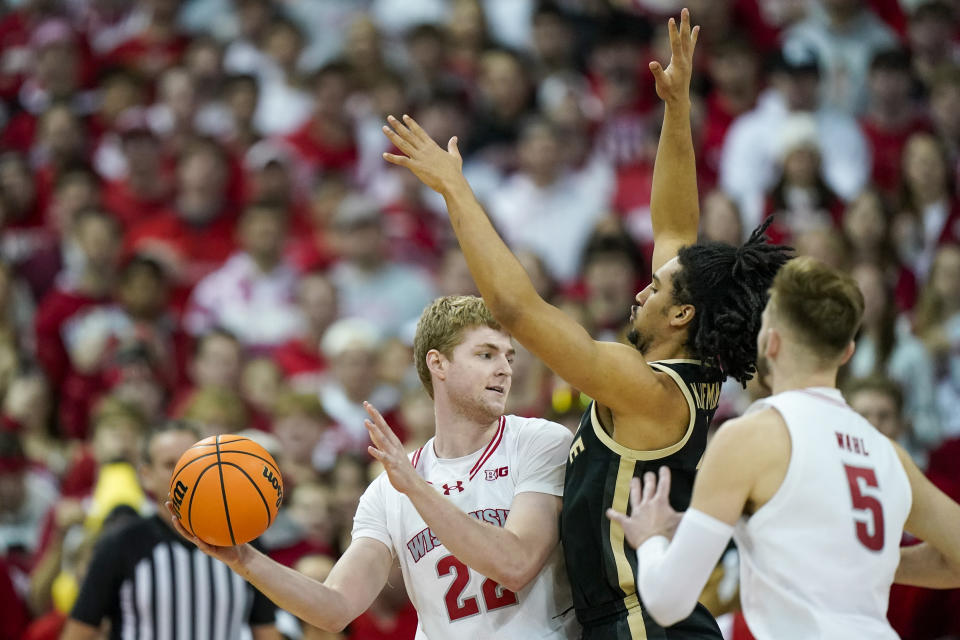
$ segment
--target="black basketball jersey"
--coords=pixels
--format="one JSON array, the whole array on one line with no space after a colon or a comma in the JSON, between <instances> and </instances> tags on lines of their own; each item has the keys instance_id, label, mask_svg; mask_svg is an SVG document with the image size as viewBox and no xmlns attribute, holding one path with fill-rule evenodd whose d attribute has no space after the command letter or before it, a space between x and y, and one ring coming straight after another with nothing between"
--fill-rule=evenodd
<instances>
[{"instance_id":1,"label":"black basketball jersey","mask_svg":"<svg viewBox=\"0 0 960 640\"><path fill-rule=\"evenodd\" d=\"M596 403L592 403L585 413L572 443L567 465L561 519L561 538L577 616L584 628L583 638L645 638L649 640L691 638L721 638L714 617L700 604L689 618L667 629L660 627L646 614L636 592L636 554L626 541L621 527L611 522L604 514L609 507L628 514L631 478L667 465L672 473L670 500L674 509L681 511L688 509L696 471L705 449L709 425L718 405L722 376L716 369L708 368L694 360L665 360L649 363L652 368L671 376L683 393L689 407L690 421L683 438L671 447L650 451L631 450L617 443L604 429L597 416Z\"/></svg>"}]
</instances>

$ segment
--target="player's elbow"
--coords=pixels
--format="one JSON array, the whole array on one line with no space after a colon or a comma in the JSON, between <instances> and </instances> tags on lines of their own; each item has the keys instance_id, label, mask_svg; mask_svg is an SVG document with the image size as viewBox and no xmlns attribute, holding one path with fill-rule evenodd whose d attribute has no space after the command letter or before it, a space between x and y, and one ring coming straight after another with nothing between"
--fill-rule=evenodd
<instances>
[{"instance_id":1,"label":"player's elbow","mask_svg":"<svg viewBox=\"0 0 960 640\"><path fill-rule=\"evenodd\" d=\"M523 558L511 563L511 568L504 572L501 580L498 580L499 584L513 592L518 592L525 588L538 574L543 564L542 562L533 563L527 558Z\"/></svg>"},{"instance_id":2,"label":"player's elbow","mask_svg":"<svg viewBox=\"0 0 960 640\"><path fill-rule=\"evenodd\" d=\"M669 588L669 585L651 585L649 581L641 581L640 596L647 613L662 627L669 627L687 618L692 614L697 602L696 595L690 596L682 590Z\"/></svg>"},{"instance_id":3,"label":"player's elbow","mask_svg":"<svg viewBox=\"0 0 960 640\"><path fill-rule=\"evenodd\" d=\"M694 606L688 606L684 604L681 606L672 605L668 603L658 603L652 607L644 600L647 611L657 624L665 628L676 624L690 616L693 612Z\"/></svg>"},{"instance_id":4,"label":"player's elbow","mask_svg":"<svg viewBox=\"0 0 960 640\"><path fill-rule=\"evenodd\" d=\"M341 616L320 620L312 625L316 627L322 631L328 633L341 633L347 626L351 620Z\"/></svg>"}]
</instances>

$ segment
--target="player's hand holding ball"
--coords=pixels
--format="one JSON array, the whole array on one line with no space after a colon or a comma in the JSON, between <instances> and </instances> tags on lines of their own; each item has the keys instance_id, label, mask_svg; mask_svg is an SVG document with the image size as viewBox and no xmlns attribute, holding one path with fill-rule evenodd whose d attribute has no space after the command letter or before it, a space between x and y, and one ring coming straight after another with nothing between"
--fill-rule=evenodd
<instances>
[{"instance_id":1,"label":"player's hand holding ball","mask_svg":"<svg viewBox=\"0 0 960 640\"><path fill-rule=\"evenodd\" d=\"M283 498L283 483L276 462L264 448L249 438L235 435L221 435L204 438L186 451L177 463L170 485L167 507L173 517L174 526L180 534L194 542L201 550L231 565L241 560L245 544L261 535L273 522Z\"/></svg>"}]
</instances>

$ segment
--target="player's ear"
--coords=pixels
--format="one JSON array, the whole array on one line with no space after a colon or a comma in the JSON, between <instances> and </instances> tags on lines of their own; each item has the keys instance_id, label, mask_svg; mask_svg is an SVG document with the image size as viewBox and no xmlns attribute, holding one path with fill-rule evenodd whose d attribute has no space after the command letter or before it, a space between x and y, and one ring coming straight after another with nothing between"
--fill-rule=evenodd
<instances>
[{"instance_id":1,"label":"player's ear","mask_svg":"<svg viewBox=\"0 0 960 640\"><path fill-rule=\"evenodd\" d=\"M425 356L426 363L429 371L434 379L441 380L445 378L446 367L448 362L446 358L437 349L431 349Z\"/></svg>"},{"instance_id":2,"label":"player's ear","mask_svg":"<svg viewBox=\"0 0 960 640\"><path fill-rule=\"evenodd\" d=\"M782 342L781 336L777 330L773 328L767 328L767 337L765 353L763 355L769 358L774 358L778 355Z\"/></svg>"},{"instance_id":3,"label":"player's ear","mask_svg":"<svg viewBox=\"0 0 960 640\"><path fill-rule=\"evenodd\" d=\"M675 305L673 309L673 314L670 321L670 325L680 328L687 326L691 322L695 315L695 307L691 304L684 304L680 305Z\"/></svg>"},{"instance_id":4,"label":"player's ear","mask_svg":"<svg viewBox=\"0 0 960 640\"><path fill-rule=\"evenodd\" d=\"M851 340L846 347L839 363L840 366L842 366L848 362L853 355L855 350L855 342Z\"/></svg>"}]
</instances>

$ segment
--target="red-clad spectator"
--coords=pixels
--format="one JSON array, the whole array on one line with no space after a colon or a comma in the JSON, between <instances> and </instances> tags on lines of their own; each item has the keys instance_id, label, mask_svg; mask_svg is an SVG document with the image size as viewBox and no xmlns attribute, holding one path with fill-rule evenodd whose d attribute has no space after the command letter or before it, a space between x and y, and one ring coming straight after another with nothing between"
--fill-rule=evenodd
<instances>
[{"instance_id":1,"label":"red-clad spectator","mask_svg":"<svg viewBox=\"0 0 960 640\"><path fill-rule=\"evenodd\" d=\"M160 141L144 123L133 123L122 130L120 139L126 174L121 178L107 182L103 191L103 206L116 216L125 229L129 229L144 221L151 219L169 210L173 194L172 176L165 164Z\"/></svg>"},{"instance_id":2,"label":"red-clad spectator","mask_svg":"<svg viewBox=\"0 0 960 640\"><path fill-rule=\"evenodd\" d=\"M897 308L901 311L908 311L913 308L918 296L918 284L915 275L900 262L891 234L891 215L878 191L867 189L848 205L843 215L842 227L848 250L849 264L869 263L878 266L883 272L892 286Z\"/></svg>"},{"instance_id":3,"label":"red-clad spectator","mask_svg":"<svg viewBox=\"0 0 960 640\"><path fill-rule=\"evenodd\" d=\"M403 172L396 176L401 186L400 194L383 208L383 220L387 242L390 249L390 257L395 261L418 265L433 271L439 264L447 238L448 225L427 202L422 185L411 172Z\"/></svg>"},{"instance_id":4,"label":"red-clad spectator","mask_svg":"<svg viewBox=\"0 0 960 640\"><path fill-rule=\"evenodd\" d=\"M869 99L867 103L867 110L860 122L872 152L873 162L871 180L887 195L893 195L899 186L902 149L910 135L924 128L924 123L916 109L911 96L912 84L910 61L905 51L889 50L878 53L872 61L868 78Z\"/></svg>"},{"instance_id":5,"label":"red-clad spectator","mask_svg":"<svg viewBox=\"0 0 960 640\"><path fill-rule=\"evenodd\" d=\"M901 259L920 279L925 279L929 273L936 248L947 243L960 244L960 201L951 187L952 178L946 150L938 139L930 133L918 132L909 137L905 145L902 157L903 181L899 209L893 221L894 240Z\"/></svg>"},{"instance_id":6,"label":"red-clad spectator","mask_svg":"<svg viewBox=\"0 0 960 640\"><path fill-rule=\"evenodd\" d=\"M99 181L91 170L81 165L66 168L56 179L46 217L48 227L7 232L5 240L11 242L9 258L17 267L18 273L29 286L35 300L41 300L54 284L56 277L66 265L77 265L81 259L72 237L73 223L78 212L98 206L99 194Z\"/></svg>"},{"instance_id":7,"label":"red-clad spectator","mask_svg":"<svg viewBox=\"0 0 960 640\"><path fill-rule=\"evenodd\" d=\"M820 151L818 147L818 123L811 114L794 114L787 119L778 134L779 163L782 168L781 178L767 194L765 216L776 215L776 219L769 229L769 236L775 242L788 244L794 239L810 231L839 227L842 215L843 203L826 183L822 167Z\"/></svg>"},{"instance_id":8,"label":"red-clad spectator","mask_svg":"<svg viewBox=\"0 0 960 640\"><path fill-rule=\"evenodd\" d=\"M759 88L759 61L757 51L742 37L735 36L730 39L715 44L712 55L708 60L706 67L714 88L706 95L704 121L700 140L698 182L701 190L708 190L717 184L724 139L727 131L735 118L753 108L756 102Z\"/></svg>"},{"instance_id":9,"label":"red-clad spectator","mask_svg":"<svg viewBox=\"0 0 960 640\"><path fill-rule=\"evenodd\" d=\"M95 340L89 343L78 329L87 310L107 304L111 297L120 245L120 231L114 219L99 209L87 209L79 213L73 223L73 236L82 257L82 264L75 270L68 269L62 272L59 281L40 303L35 320L37 343L37 358L54 387L61 386L70 374L91 364L99 357L101 345Z\"/></svg>"},{"instance_id":10,"label":"red-clad spectator","mask_svg":"<svg viewBox=\"0 0 960 640\"><path fill-rule=\"evenodd\" d=\"M0 137L0 146L25 151L29 149L34 140L37 124L37 117L55 101L65 101L77 115L87 115L92 111L94 103L92 95L78 90L84 83L84 47L67 21L60 19L49 19L39 24L31 33L29 59L31 72L20 88L18 94L19 113L13 116Z\"/></svg>"},{"instance_id":11,"label":"red-clad spectator","mask_svg":"<svg viewBox=\"0 0 960 640\"><path fill-rule=\"evenodd\" d=\"M215 326L226 328L239 338L249 348L269 348L285 342L299 331L300 319L294 301L296 271L284 260L282 252L287 226L285 211L267 202L248 206L238 222L238 234L241 250L230 257L223 266L208 275L194 288L184 313L184 328L194 336L205 333Z\"/></svg>"},{"instance_id":12,"label":"red-clad spectator","mask_svg":"<svg viewBox=\"0 0 960 640\"><path fill-rule=\"evenodd\" d=\"M327 363L320 349L320 342L325 332L338 316L337 291L327 275L320 271L312 271L301 276L297 284L297 299L303 326L301 334L278 347L273 353L273 357L287 378L295 385L313 382L318 383L320 376L327 370Z\"/></svg>"},{"instance_id":13,"label":"red-clad spectator","mask_svg":"<svg viewBox=\"0 0 960 640\"><path fill-rule=\"evenodd\" d=\"M319 69L313 80L315 107L313 115L305 125L284 139L312 171L328 171L332 170L351 173L355 170L358 159L358 151L354 134L354 125L346 109L346 101L350 92L350 81L349 68L341 63L331 63Z\"/></svg>"},{"instance_id":14,"label":"red-clad spectator","mask_svg":"<svg viewBox=\"0 0 960 640\"><path fill-rule=\"evenodd\" d=\"M156 78L162 70L179 63L189 43L189 38L178 30L177 16L180 5L179 0L142 0L142 5L138 9L144 16L145 25L140 32L117 46L106 57L109 62L115 65L124 66L137 71L149 78Z\"/></svg>"},{"instance_id":15,"label":"red-clad spectator","mask_svg":"<svg viewBox=\"0 0 960 640\"><path fill-rule=\"evenodd\" d=\"M221 148L213 140L197 139L184 149L177 166L177 192L173 209L142 222L131 229L127 237L128 249L149 255L160 261L175 277L174 304L181 307L193 286L227 259L235 248L234 225L236 215L226 191L228 172L227 160Z\"/></svg>"}]
</instances>

